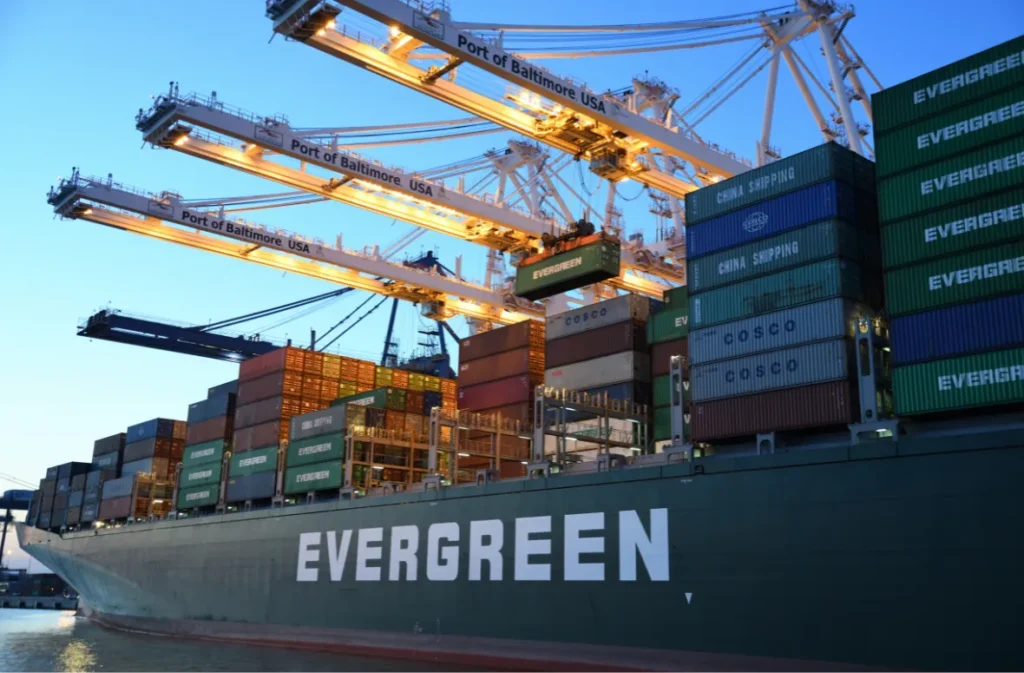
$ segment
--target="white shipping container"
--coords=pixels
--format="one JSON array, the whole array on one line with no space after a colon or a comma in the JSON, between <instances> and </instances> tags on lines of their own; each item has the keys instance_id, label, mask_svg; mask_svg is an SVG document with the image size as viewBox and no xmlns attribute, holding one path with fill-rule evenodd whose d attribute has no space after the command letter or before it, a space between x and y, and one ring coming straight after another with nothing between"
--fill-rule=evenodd
<instances>
[{"instance_id":1,"label":"white shipping container","mask_svg":"<svg viewBox=\"0 0 1024 673\"><path fill-rule=\"evenodd\" d=\"M650 301L647 297L630 294L569 311L546 317L545 341L547 341L630 320L646 324L650 310Z\"/></svg>"},{"instance_id":2,"label":"white shipping container","mask_svg":"<svg viewBox=\"0 0 1024 673\"><path fill-rule=\"evenodd\" d=\"M650 357L646 352L626 351L595 359L545 370L545 385L572 390L583 390L628 381L650 382Z\"/></svg>"}]
</instances>

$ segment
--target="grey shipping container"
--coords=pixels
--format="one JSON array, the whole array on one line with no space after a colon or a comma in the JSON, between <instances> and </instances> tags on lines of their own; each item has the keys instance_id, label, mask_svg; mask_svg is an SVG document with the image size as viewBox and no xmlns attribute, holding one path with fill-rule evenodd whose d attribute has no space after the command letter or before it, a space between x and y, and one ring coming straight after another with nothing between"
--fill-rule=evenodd
<instances>
[{"instance_id":1,"label":"grey shipping container","mask_svg":"<svg viewBox=\"0 0 1024 673\"><path fill-rule=\"evenodd\" d=\"M863 305L841 298L835 298L697 330L689 335L689 354L691 364L696 365L840 337L853 337L857 317L871 317L875 312Z\"/></svg>"},{"instance_id":2,"label":"grey shipping container","mask_svg":"<svg viewBox=\"0 0 1024 673\"><path fill-rule=\"evenodd\" d=\"M103 483L103 498L104 500L130 496L134 483L134 475L130 475L121 478L107 481Z\"/></svg>"},{"instance_id":3,"label":"grey shipping container","mask_svg":"<svg viewBox=\"0 0 1024 673\"><path fill-rule=\"evenodd\" d=\"M153 474L158 478L165 478L169 475L170 461L168 458L153 458L151 457L127 463L122 466L123 479L133 477L136 473Z\"/></svg>"},{"instance_id":4,"label":"grey shipping container","mask_svg":"<svg viewBox=\"0 0 1024 673\"><path fill-rule=\"evenodd\" d=\"M290 428L290 440L296 440L331 433L339 433L344 431L345 425L345 411L347 407L343 404L338 406L296 416L291 419Z\"/></svg>"},{"instance_id":5,"label":"grey shipping container","mask_svg":"<svg viewBox=\"0 0 1024 673\"><path fill-rule=\"evenodd\" d=\"M646 326L628 321L610 325L554 340L546 342L544 364L548 369L587 360L591 360L615 353L634 350L646 350Z\"/></svg>"},{"instance_id":6,"label":"grey shipping container","mask_svg":"<svg viewBox=\"0 0 1024 673\"><path fill-rule=\"evenodd\" d=\"M73 491L69 494L67 502L69 507L81 507L84 499L84 491L79 490L77 491Z\"/></svg>"},{"instance_id":7,"label":"grey shipping container","mask_svg":"<svg viewBox=\"0 0 1024 673\"><path fill-rule=\"evenodd\" d=\"M639 295L629 294L602 302L547 317L545 338L549 341L613 324L631 320L643 323L648 319L650 311L650 299Z\"/></svg>"},{"instance_id":8,"label":"grey shipping container","mask_svg":"<svg viewBox=\"0 0 1024 673\"><path fill-rule=\"evenodd\" d=\"M855 364L851 357L852 341L848 339L837 339L738 358L693 367L690 374L692 401L701 402L837 380L847 377Z\"/></svg>"},{"instance_id":9,"label":"grey shipping container","mask_svg":"<svg viewBox=\"0 0 1024 673\"><path fill-rule=\"evenodd\" d=\"M232 380L215 386L208 389L208 398L212 398L225 393L237 394L238 386L238 380Z\"/></svg>"},{"instance_id":10,"label":"grey shipping container","mask_svg":"<svg viewBox=\"0 0 1024 673\"><path fill-rule=\"evenodd\" d=\"M573 390L580 390L629 381L650 382L650 357L646 352L627 351L584 362L548 369L545 373L545 385Z\"/></svg>"},{"instance_id":11,"label":"grey shipping container","mask_svg":"<svg viewBox=\"0 0 1024 673\"><path fill-rule=\"evenodd\" d=\"M116 451L111 453L100 455L93 458L93 467L95 468L119 470L123 453Z\"/></svg>"},{"instance_id":12,"label":"grey shipping container","mask_svg":"<svg viewBox=\"0 0 1024 673\"><path fill-rule=\"evenodd\" d=\"M277 471L269 471L244 476L232 477L228 480L226 492L226 502L239 502L250 500L266 499L274 496L276 488Z\"/></svg>"},{"instance_id":13,"label":"grey shipping container","mask_svg":"<svg viewBox=\"0 0 1024 673\"><path fill-rule=\"evenodd\" d=\"M93 457L97 456L123 450L126 440L126 433L119 433L114 435L99 439L94 442Z\"/></svg>"},{"instance_id":14,"label":"grey shipping container","mask_svg":"<svg viewBox=\"0 0 1024 673\"><path fill-rule=\"evenodd\" d=\"M98 513L98 502L94 502L92 503L85 503L82 508L80 518L80 523L83 523L95 521Z\"/></svg>"}]
</instances>

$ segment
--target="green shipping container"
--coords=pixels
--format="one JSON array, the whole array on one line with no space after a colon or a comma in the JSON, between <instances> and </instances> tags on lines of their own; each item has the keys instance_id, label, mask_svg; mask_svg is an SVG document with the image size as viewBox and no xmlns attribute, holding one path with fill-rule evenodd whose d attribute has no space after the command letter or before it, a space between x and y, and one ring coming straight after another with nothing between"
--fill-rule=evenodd
<instances>
[{"instance_id":1,"label":"green shipping container","mask_svg":"<svg viewBox=\"0 0 1024 673\"><path fill-rule=\"evenodd\" d=\"M344 454L345 434L336 434L319 436L291 442L288 448L287 463L289 467L333 460L342 461Z\"/></svg>"},{"instance_id":2,"label":"green shipping container","mask_svg":"<svg viewBox=\"0 0 1024 673\"><path fill-rule=\"evenodd\" d=\"M663 292L662 300L667 308L675 308L678 306L688 306L688 286L679 286L670 289Z\"/></svg>"},{"instance_id":3,"label":"green shipping container","mask_svg":"<svg viewBox=\"0 0 1024 673\"><path fill-rule=\"evenodd\" d=\"M176 505L178 509L186 509L217 504L219 497L219 484L211 484L192 488L184 488L179 491Z\"/></svg>"},{"instance_id":4,"label":"green shipping container","mask_svg":"<svg viewBox=\"0 0 1024 673\"><path fill-rule=\"evenodd\" d=\"M203 485L219 483L221 481L222 463L208 463L203 465L190 467L181 469L179 485L184 488L190 488Z\"/></svg>"},{"instance_id":5,"label":"green shipping container","mask_svg":"<svg viewBox=\"0 0 1024 673\"><path fill-rule=\"evenodd\" d=\"M882 228L882 248L885 268L891 268L987 246L1024 237L1024 188L990 196L915 218L892 224Z\"/></svg>"},{"instance_id":6,"label":"green shipping container","mask_svg":"<svg viewBox=\"0 0 1024 673\"><path fill-rule=\"evenodd\" d=\"M406 407L406 390L395 388L386 388L385 408L387 409L397 411L404 411Z\"/></svg>"},{"instance_id":7,"label":"green shipping container","mask_svg":"<svg viewBox=\"0 0 1024 673\"><path fill-rule=\"evenodd\" d=\"M183 468L187 468L199 465L216 462L218 463L222 460L223 454L227 447L226 441L222 439L218 439L185 447L183 451L182 460Z\"/></svg>"},{"instance_id":8,"label":"green shipping container","mask_svg":"<svg viewBox=\"0 0 1024 673\"><path fill-rule=\"evenodd\" d=\"M738 175L687 194L685 198L686 223L691 225L758 202L785 194L827 180L840 180L862 190L875 191L875 176L873 163L836 143L830 142Z\"/></svg>"},{"instance_id":9,"label":"green shipping container","mask_svg":"<svg viewBox=\"0 0 1024 673\"><path fill-rule=\"evenodd\" d=\"M340 488L342 483L342 465L340 461L330 461L301 467L289 468L286 474L285 494L305 493L315 491Z\"/></svg>"},{"instance_id":10,"label":"green shipping container","mask_svg":"<svg viewBox=\"0 0 1024 673\"><path fill-rule=\"evenodd\" d=\"M378 408L382 409L386 408L388 388L382 387L373 390L338 399L332 402L332 406L338 406L342 404L346 404L350 406L358 406Z\"/></svg>"},{"instance_id":11,"label":"green shipping container","mask_svg":"<svg viewBox=\"0 0 1024 673\"><path fill-rule=\"evenodd\" d=\"M1020 134L1024 131L1024 86L1016 88L916 123L878 138L876 152L877 161L876 170L879 179L907 169L936 161Z\"/></svg>"},{"instance_id":12,"label":"green shipping container","mask_svg":"<svg viewBox=\"0 0 1024 673\"><path fill-rule=\"evenodd\" d=\"M1024 84L1024 37L1019 37L989 49L874 94L872 98L873 121L876 138L887 131L991 95L1001 90Z\"/></svg>"},{"instance_id":13,"label":"green shipping container","mask_svg":"<svg viewBox=\"0 0 1024 673\"><path fill-rule=\"evenodd\" d=\"M669 341L686 338L688 333L689 305L682 305L678 308L667 308L654 315L650 316L646 325L646 333L648 346Z\"/></svg>"},{"instance_id":14,"label":"green shipping container","mask_svg":"<svg viewBox=\"0 0 1024 673\"><path fill-rule=\"evenodd\" d=\"M671 424L670 407L664 407L654 409L652 437L653 441L662 441L671 439ZM690 428L690 419L689 414L684 414L684 440L688 440L691 435Z\"/></svg>"},{"instance_id":15,"label":"green shipping container","mask_svg":"<svg viewBox=\"0 0 1024 673\"><path fill-rule=\"evenodd\" d=\"M1024 402L1024 348L992 352L895 368L892 373L894 401L897 415L911 415L995 405L1016 404Z\"/></svg>"},{"instance_id":16,"label":"green shipping container","mask_svg":"<svg viewBox=\"0 0 1024 673\"><path fill-rule=\"evenodd\" d=\"M886 274L886 307L891 317L1013 293L1024 291L1024 239L1010 244L987 248L891 271Z\"/></svg>"},{"instance_id":17,"label":"green shipping container","mask_svg":"<svg viewBox=\"0 0 1024 673\"><path fill-rule=\"evenodd\" d=\"M879 213L883 224L949 205L978 198L988 194L1024 184L1024 135L889 178L880 182L878 188Z\"/></svg>"},{"instance_id":18,"label":"green shipping container","mask_svg":"<svg viewBox=\"0 0 1024 673\"><path fill-rule=\"evenodd\" d=\"M664 375L653 378L653 405L655 408L667 406L671 404L671 384L670 375ZM687 379L681 382L684 399L687 404L690 400L690 383Z\"/></svg>"},{"instance_id":19,"label":"green shipping container","mask_svg":"<svg viewBox=\"0 0 1024 673\"><path fill-rule=\"evenodd\" d=\"M607 241L598 241L517 269L515 289L515 295L531 300L541 299L563 292L611 278L618 277L620 270L620 246Z\"/></svg>"},{"instance_id":20,"label":"green shipping container","mask_svg":"<svg viewBox=\"0 0 1024 673\"><path fill-rule=\"evenodd\" d=\"M879 273L870 270L866 273L856 263L840 259L829 259L767 276L718 288L690 298L690 326L696 329L839 296L861 302L872 308L878 308L881 298Z\"/></svg>"},{"instance_id":21,"label":"green shipping container","mask_svg":"<svg viewBox=\"0 0 1024 673\"><path fill-rule=\"evenodd\" d=\"M695 293L736 282L762 276L830 257L842 257L870 266L878 266L880 258L880 245L875 235L838 220L827 220L769 238L708 255L688 262L687 278L690 289Z\"/></svg>"},{"instance_id":22,"label":"green shipping container","mask_svg":"<svg viewBox=\"0 0 1024 673\"><path fill-rule=\"evenodd\" d=\"M232 455L230 463L230 476L235 477L277 470L277 446L260 449L239 453Z\"/></svg>"}]
</instances>

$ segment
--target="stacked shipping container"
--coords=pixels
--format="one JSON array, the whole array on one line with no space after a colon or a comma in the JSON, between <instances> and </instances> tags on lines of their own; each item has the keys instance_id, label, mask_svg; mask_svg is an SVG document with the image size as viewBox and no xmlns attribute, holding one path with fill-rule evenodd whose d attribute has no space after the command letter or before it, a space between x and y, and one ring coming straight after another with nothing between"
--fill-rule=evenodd
<instances>
[{"instance_id":1,"label":"stacked shipping container","mask_svg":"<svg viewBox=\"0 0 1024 673\"><path fill-rule=\"evenodd\" d=\"M139 473L152 475L159 480L166 480L172 478L174 469L181 458L185 441L186 425L184 421L159 418L131 426L127 430L121 472L122 476L130 476Z\"/></svg>"},{"instance_id":2,"label":"stacked shipping container","mask_svg":"<svg viewBox=\"0 0 1024 673\"><path fill-rule=\"evenodd\" d=\"M656 442L668 440L683 442L689 437L690 431L688 419L689 393L689 348L688 344L689 314L688 288L684 286L666 291L663 296L664 307L652 315L647 323L647 341L650 348L652 382L653 386L650 404L654 407L651 437ZM672 384L669 371L672 356L681 356L684 377L678 382L679 394L683 396L686 415L684 422L684 437L673 438L671 432L671 416L670 411Z\"/></svg>"},{"instance_id":3,"label":"stacked shipping container","mask_svg":"<svg viewBox=\"0 0 1024 673\"><path fill-rule=\"evenodd\" d=\"M342 480L342 469L345 451L346 405L342 404L327 409L298 416L292 419L290 431L290 440L286 457L287 469L284 486L285 495L295 495L341 488Z\"/></svg>"},{"instance_id":4,"label":"stacked shipping container","mask_svg":"<svg viewBox=\"0 0 1024 673\"><path fill-rule=\"evenodd\" d=\"M893 383L896 410L899 416L1017 404L1024 400L1024 118L1024 68L1019 66L1024 37L1020 37L874 95L877 165L887 308L892 319Z\"/></svg>"},{"instance_id":5,"label":"stacked shipping container","mask_svg":"<svg viewBox=\"0 0 1024 673\"><path fill-rule=\"evenodd\" d=\"M238 386L237 380L209 389L207 399L189 405L185 447L182 459L182 468L178 478L177 500L176 507L182 510L209 507L218 503L223 470L223 459L226 452L230 451Z\"/></svg>"},{"instance_id":6,"label":"stacked shipping container","mask_svg":"<svg viewBox=\"0 0 1024 673\"><path fill-rule=\"evenodd\" d=\"M834 143L829 143L686 195L687 233L692 413L693 439L706 441L774 431L851 423L858 419L852 350L852 319L866 312L877 312L883 304L877 270L880 260L872 163Z\"/></svg>"}]
</instances>

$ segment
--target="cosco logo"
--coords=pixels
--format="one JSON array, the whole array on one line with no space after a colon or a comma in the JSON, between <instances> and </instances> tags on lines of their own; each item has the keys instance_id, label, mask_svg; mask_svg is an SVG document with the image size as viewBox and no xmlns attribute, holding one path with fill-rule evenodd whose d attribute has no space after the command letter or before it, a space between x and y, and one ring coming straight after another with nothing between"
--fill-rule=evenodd
<instances>
[{"instance_id":1,"label":"cosco logo","mask_svg":"<svg viewBox=\"0 0 1024 673\"><path fill-rule=\"evenodd\" d=\"M762 378L768 374L775 375L781 374L784 370L788 373L796 371L798 367L798 363L794 358L784 363L780 362L774 362L769 365L761 365L751 368L742 368L738 370L727 370L725 373L725 379L727 383L732 383L738 380L745 381L754 378Z\"/></svg>"},{"instance_id":2,"label":"cosco logo","mask_svg":"<svg viewBox=\"0 0 1024 673\"><path fill-rule=\"evenodd\" d=\"M750 233L753 233L762 230L768 222L768 216L766 213L758 211L753 213L746 218L742 225L744 230Z\"/></svg>"},{"instance_id":3,"label":"cosco logo","mask_svg":"<svg viewBox=\"0 0 1024 673\"><path fill-rule=\"evenodd\" d=\"M789 333L795 331L795 320L787 320L780 327L779 323L772 323L766 326L758 326L750 330L742 329L735 333L731 332L726 333L723 340L726 345L732 345L735 343L744 343L751 339L757 340L767 336L776 336L783 332Z\"/></svg>"},{"instance_id":4,"label":"cosco logo","mask_svg":"<svg viewBox=\"0 0 1024 673\"><path fill-rule=\"evenodd\" d=\"M575 324L584 323L607 315L607 307L601 307L603 308L590 310L574 316L567 316L565 319L565 325L568 326Z\"/></svg>"}]
</instances>

